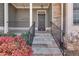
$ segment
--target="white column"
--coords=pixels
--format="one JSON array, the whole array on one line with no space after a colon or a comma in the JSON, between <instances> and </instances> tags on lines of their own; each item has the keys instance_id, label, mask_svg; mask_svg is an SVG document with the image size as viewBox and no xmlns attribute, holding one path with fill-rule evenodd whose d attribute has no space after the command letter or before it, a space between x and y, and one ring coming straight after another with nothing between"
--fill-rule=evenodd
<instances>
[{"instance_id":1,"label":"white column","mask_svg":"<svg viewBox=\"0 0 79 59\"><path fill-rule=\"evenodd\" d=\"M63 3L61 3L61 30L63 30Z\"/></svg>"},{"instance_id":2,"label":"white column","mask_svg":"<svg viewBox=\"0 0 79 59\"><path fill-rule=\"evenodd\" d=\"M73 19L73 3L67 3L66 6L66 33L69 34L72 32Z\"/></svg>"},{"instance_id":3,"label":"white column","mask_svg":"<svg viewBox=\"0 0 79 59\"><path fill-rule=\"evenodd\" d=\"M4 3L4 33L8 33L8 3Z\"/></svg>"},{"instance_id":4,"label":"white column","mask_svg":"<svg viewBox=\"0 0 79 59\"><path fill-rule=\"evenodd\" d=\"M30 3L30 28L32 25L32 3Z\"/></svg>"}]
</instances>

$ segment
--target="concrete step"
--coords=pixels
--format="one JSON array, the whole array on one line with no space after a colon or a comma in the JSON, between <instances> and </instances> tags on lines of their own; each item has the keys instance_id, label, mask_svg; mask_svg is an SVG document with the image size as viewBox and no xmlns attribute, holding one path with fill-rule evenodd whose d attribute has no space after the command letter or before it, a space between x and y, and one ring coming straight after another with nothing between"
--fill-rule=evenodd
<instances>
[{"instance_id":1,"label":"concrete step","mask_svg":"<svg viewBox=\"0 0 79 59\"><path fill-rule=\"evenodd\" d=\"M44 48L42 47L49 48L57 48L59 47L55 44L51 45L52 44L33 44L32 47L35 48L39 48L37 47Z\"/></svg>"},{"instance_id":2,"label":"concrete step","mask_svg":"<svg viewBox=\"0 0 79 59\"><path fill-rule=\"evenodd\" d=\"M32 44L44 44L53 45L57 45L55 42L55 41L43 40L45 41L41 40L36 40L32 42L34 43Z\"/></svg>"},{"instance_id":3,"label":"concrete step","mask_svg":"<svg viewBox=\"0 0 79 59\"><path fill-rule=\"evenodd\" d=\"M61 56L62 55L59 48L58 47L55 41L50 33L36 33L34 38L32 47L33 51L33 55L36 56Z\"/></svg>"},{"instance_id":4,"label":"concrete step","mask_svg":"<svg viewBox=\"0 0 79 59\"><path fill-rule=\"evenodd\" d=\"M62 55L59 49L57 48L33 48L33 52L34 50L33 55L42 55L40 56L45 55L49 55L47 56L51 55L49 56L53 55L56 56L57 54L57 56L61 55L62 57Z\"/></svg>"},{"instance_id":5,"label":"concrete step","mask_svg":"<svg viewBox=\"0 0 79 59\"><path fill-rule=\"evenodd\" d=\"M46 33L47 34L35 34L36 36L40 36L45 37L43 36L51 37L51 35Z\"/></svg>"},{"instance_id":6,"label":"concrete step","mask_svg":"<svg viewBox=\"0 0 79 59\"><path fill-rule=\"evenodd\" d=\"M41 39L39 38L46 40L54 40L53 37L46 37L48 36L44 37L39 37L41 36L33 38L36 39Z\"/></svg>"}]
</instances>

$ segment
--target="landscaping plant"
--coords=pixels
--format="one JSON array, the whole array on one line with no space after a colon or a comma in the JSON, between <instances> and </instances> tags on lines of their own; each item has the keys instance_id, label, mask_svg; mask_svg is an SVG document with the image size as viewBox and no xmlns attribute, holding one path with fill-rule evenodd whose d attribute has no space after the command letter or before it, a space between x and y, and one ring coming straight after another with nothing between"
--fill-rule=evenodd
<instances>
[{"instance_id":1,"label":"landscaping plant","mask_svg":"<svg viewBox=\"0 0 79 59\"><path fill-rule=\"evenodd\" d=\"M26 41L20 36L13 36L15 37L9 36L1 36L0 39L0 56L28 56L32 55L32 50L31 46L27 45Z\"/></svg>"}]
</instances>

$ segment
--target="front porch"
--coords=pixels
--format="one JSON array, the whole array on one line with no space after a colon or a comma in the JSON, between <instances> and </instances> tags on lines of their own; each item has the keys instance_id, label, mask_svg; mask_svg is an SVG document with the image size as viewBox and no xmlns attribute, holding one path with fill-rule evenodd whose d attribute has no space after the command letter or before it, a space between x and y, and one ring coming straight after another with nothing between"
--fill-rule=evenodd
<instances>
[{"instance_id":1,"label":"front porch","mask_svg":"<svg viewBox=\"0 0 79 59\"><path fill-rule=\"evenodd\" d=\"M64 54L62 54L63 50L61 48L63 44L62 45L63 41L60 39L62 38L62 34L61 31L63 28L63 26L61 26L63 23L63 16L62 18L63 14L63 4L58 3L60 4L45 3L37 3L39 4L32 3L34 4L30 3L31 4L27 3L26 4L24 3L19 4L17 3L10 3L8 4L6 3L2 5L4 6L3 11L4 9L3 13L4 15L3 20L0 26L1 26L0 33L12 33L21 34L30 30L29 29L32 25L34 21L35 23L35 37L34 37L32 46L33 50L33 55L37 55L41 56L39 55L45 56L43 55L47 56L45 55L49 56L47 55L51 56L49 55L56 56L60 56ZM50 22L54 22L57 26L54 27ZM54 34L53 36L50 34ZM61 30L59 30L60 28ZM56 37L53 37L54 36ZM59 41L56 41L57 40ZM60 45L57 45L58 44Z\"/></svg>"}]
</instances>

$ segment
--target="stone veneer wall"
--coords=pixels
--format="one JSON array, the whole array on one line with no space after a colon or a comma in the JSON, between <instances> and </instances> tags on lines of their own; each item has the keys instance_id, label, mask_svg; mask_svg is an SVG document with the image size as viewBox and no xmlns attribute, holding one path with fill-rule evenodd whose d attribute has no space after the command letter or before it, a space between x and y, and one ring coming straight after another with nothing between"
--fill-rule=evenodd
<instances>
[{"instance_id":1,"label":"stone veneer wall","mask_svg":"<svg viewBox=\"0 0 79 59\"><path fill-rule=\"evenodd\" d=\"M52 19L55 24L60 28L61 24L61 4L60 3L56 3L54 4L53 5L53 19Z\"/></svg>"},{"instance_id":2,"label":"stone veneer wall","mask_svg":"<svg viewBox=\"0 0 79 59\"><path fill-rule=\"evenodd\" d=\"M56 3L52 5L52 11L53 11L53 15L52 16L53 18L52 21L54 24L52 24L52 33L53 33L54 37L55 40L58 41L58 40L60 41L61 38L61 31L59 29L61 29L61 4L60 3ZM54 24L56 24L54 25ZM60 28L58 29L58 28ZM55 26L56 25L56 26ZM59 43L58 44L59 44Z\"/></svg>"}]
</instances>

